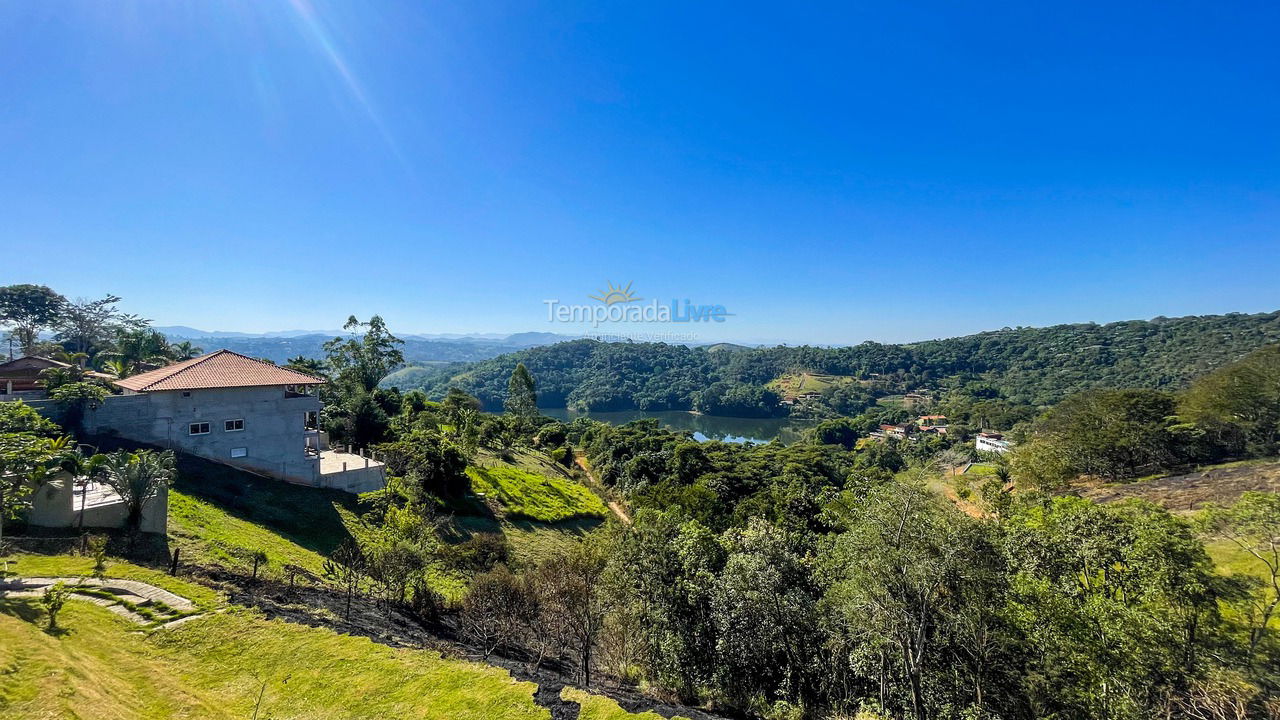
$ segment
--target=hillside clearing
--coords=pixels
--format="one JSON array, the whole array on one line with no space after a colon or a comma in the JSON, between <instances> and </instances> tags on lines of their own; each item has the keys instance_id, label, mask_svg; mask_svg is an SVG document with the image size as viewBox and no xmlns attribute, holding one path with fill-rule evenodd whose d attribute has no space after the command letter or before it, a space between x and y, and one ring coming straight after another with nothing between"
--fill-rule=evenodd
<instances>
[{"instance_id":1,"label":"hillside clearing","mask_svg":"<svg viewBox=\"0 0 1280 720\"><path fill-rule=\"evenodd\" d=\"M1280 492L1280 460L1270 459L1235 462L1203 467L1193 472L1150 479L1137 480L1129 483L1097 484L1084 487L1079 491L1082 496L1100 502L1113 502L1131 498L1141 498L1161 505L1172 511L1193 511L1208 503L1229 504L1248 491Z\"/></svg>"},{"instance_id":2,"label":"hillside clearing","mask_svg":"<svg viewBox=\"0 0 1280 720\"><path fill-rule=\"evenodd\" d=\"M549 523L586 518L602 518L609 512L602 500L588 488L568 478L551 476L533 472L512 465L468 466L467 473L472 481L472 490L499 503L509 518L526 519Z\"/></svg>"}]
</instances>

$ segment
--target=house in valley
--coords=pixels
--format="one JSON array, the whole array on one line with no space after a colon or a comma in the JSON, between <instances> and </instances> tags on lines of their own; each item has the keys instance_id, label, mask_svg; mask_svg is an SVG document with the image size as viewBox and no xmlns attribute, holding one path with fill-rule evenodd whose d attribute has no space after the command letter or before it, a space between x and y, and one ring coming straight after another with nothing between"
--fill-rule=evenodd
<instances>
[{"instance_id":1,"label":"house in valley","mask_svg":"<svg viewBox=\"0 0 1280 720\"><path fill-rule=\"evenodd\" d=\"M947 418L945 415L923 415L917 418L916 423L917 427L923 432L932 432L946 435L948 427Z\"/></svg>"},{"instance_id":2,"label":"house in valley","mask_svg":"<svg viewBox=\"0 0 1280 720\"><path fill-rule=\"evenodd\" d=\"M1006 453L1011 449L1012 445L1009 441L1004 439L1002 434L994 432L979 432L975 439L975 447L978 451L1002 453Z\"/></svg>"},{"instance_id":3,"label":"house in valley","mask_svg":"<svg viewBox=\"0 0 1280 720\"><path fill-rule=\"evenodd\" d=\"M331 450L317 424L322 406L317 391L325 380L224 349L209 354L111 382L124 393L108 397L101 405L86 412L83 425L89 434L107 434L176 450L274 478L304 484L362 493L385 486L384 465L368 457Z\"/></svg>"}]
</instances>

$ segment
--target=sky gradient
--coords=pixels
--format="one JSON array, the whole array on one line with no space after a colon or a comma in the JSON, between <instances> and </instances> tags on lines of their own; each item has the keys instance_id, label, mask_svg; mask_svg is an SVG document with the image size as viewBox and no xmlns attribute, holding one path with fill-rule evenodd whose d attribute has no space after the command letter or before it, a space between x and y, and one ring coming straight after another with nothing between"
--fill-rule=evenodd
<instances>
[{"instance_id":1,"label":"sky gradient","mask_svg":"<svg viewBox=\"0 0 1280 720\"><path fill-rule=\"evenodd\" d=\"M991 3L947 3L573 3L280 0L0 2L0 243L7 259L0 281L45 283L70 297L121 294L126 308L166 325L245 331L338 327L347 315L381 313L398 332L580 331L548 320L545 299L584 304L609 282L632 283L639 297L722 305L734 315L724 323L676 328L708 340L815 342L908 341L1014 326L1280 309L1280 3Z\"/></svg>"}]
</instances>

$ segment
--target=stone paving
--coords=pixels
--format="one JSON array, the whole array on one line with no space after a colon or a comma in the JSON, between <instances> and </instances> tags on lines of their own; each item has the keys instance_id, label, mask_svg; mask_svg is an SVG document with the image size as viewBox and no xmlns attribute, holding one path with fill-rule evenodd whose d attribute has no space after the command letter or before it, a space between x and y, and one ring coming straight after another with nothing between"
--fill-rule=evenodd
<instances>
[{"instance_id":1,"label":"stone paving","mask_svg":"<svg viewBox=\"0 0 1280 720\"><path fill-rule=\"evenodd\" d=\"M189 600L166 590L138 581L110 578L104 579L77 577L28 577L0 579L0 597L40 597L49 586L61 581L73 591L77 588L90 588L112 594L116 600L73 592L72 597L79 600L85 600L101 606L138 624L146 624L164 620L160 627L172 627L198 616L195 604ZM154 608L155 619L149 619L133 611L123 603L136 607ZM150 603L160 603L172 609L168 613L156 607Z\"/></svg>"}]
</instances>

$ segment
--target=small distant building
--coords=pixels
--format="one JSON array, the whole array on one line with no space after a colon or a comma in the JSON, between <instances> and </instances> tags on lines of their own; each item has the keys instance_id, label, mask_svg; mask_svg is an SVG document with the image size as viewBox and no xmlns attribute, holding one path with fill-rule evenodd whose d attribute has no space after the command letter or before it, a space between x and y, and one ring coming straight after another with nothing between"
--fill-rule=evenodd
<instances>
[{"instance_id":1,"label":"small distant building","mask_svg":"<svg viewBox=\"0 0 1280 720\"><path fill-rule=\"evenodd\" d=\"M99 407L86 411L84 427L91 434L113 434L135 441L174 449L277 479L356 493L379 489L385 485L385 465L363 455L332 451L317 424L322 406L317 391L325 380L226 350L219 351L112 382L125 394L108 397Z\"/></svg>"},{"instance_id":2,"label":"small distant building","mask_svg":"<svg viewBox=\"0 0 1280 720\"><path fill-rule=\"evenodd\" d=\"M978 451L1002 453L1008 452L1012 446L1010 442L1004 439L1002 434L993 432L979 432L975 439L975 447Z\"/></svg>"},{"instance_id":3,"label":"small distant building","mask_svg":"<svg viewBox=\"0 0 1280 720\"><path fill-rule=\"evenodd\" d=\"M908 410L913 410L919 407L926 407L932 402L931 398L925 395L917 393L909 393L903 396L903 406Z\"/></svg>"},{"instance_id":4,"label":"small distant building","mask_svg":"<svg viewBox=\"0 0 1280 720\"><path fill-rule=\"evenodd\" d=\"M23 399L29 401L46 399L47 395L43 384L42 371L53 368L73 368L72 364L37 356L24 356L0 364L0 401ZM88 378L106 381L113 380L114 376L83 369L83 374Z\"/></svg>"},{"instance_id":5,"label":"small distant building","mask_svg":"<svg viewBox=\"0 0 1280 720\"><path fill-rule=\"evenodd\" d=\"M917 418L916 424L923 432L932 432L940 434L946 434L948 426L947 421L947 417L943 415L924 415Z\"/></svg>"},{"instance_id":6,"label":"small distant building","mask_svg":"<svg viewBox=\"0 0 1280 720\"><path fill-rule=\"evenodd\" d=\"M904 439L910 434L910 426L905 424L898 425L882 424L879 429L884 436L889 438Z\"/></svg>"}]
</instances>

